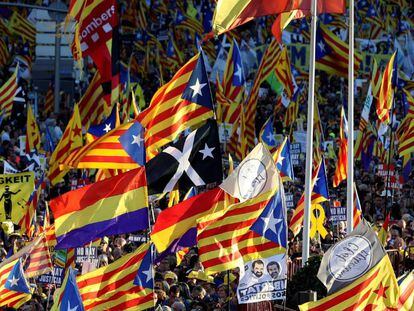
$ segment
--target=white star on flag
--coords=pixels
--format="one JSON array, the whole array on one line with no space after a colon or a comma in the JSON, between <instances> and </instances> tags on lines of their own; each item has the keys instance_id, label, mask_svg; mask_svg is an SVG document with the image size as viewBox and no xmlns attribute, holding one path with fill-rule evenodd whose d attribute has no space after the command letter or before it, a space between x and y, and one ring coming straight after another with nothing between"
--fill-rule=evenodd
<instances>
[{"instance_id":1,"label":"white star on flag","mask_svg":"<svg viewBox=\"0 0 414 311\"><path fill-rule=\"evenodd\" d=\"M282 165L283 161L284 161L285 157L283 157L280 153L277 160L277 164L278 164Z\"/></svg>"},{"instance_id":2,"label":"white star on flag","mask_svg":"<svg viewBox=\"0 0 414 311\"><path fill-rule=\"evenodd\" d=\"M70 301L68 301L67 311L76 311L78 308L78 306L73 306L75 307L71 308L70 303Z\"/></svg>"},{"instance_id":3,"label":"white star on flag","mask_svg":"<svg viewBox=\"0 0 414 311\"><path fill-rule=\"evenodd\" d=\"M276 219L273 215L273 211L267 216L269 217L261 217L264 223L264 233L268 231L269 230L277 234L276 227L276 225L282 222L284 220L277 218Z\"/></svg>"},{"instance_id":4,"label":"white star on flag","mask_svg":"<svg viewBox=\"0 0 414 311\"><path fill-rule=\"evenodd\" d=\"M109 133L107 132L111 131L111 124L105 124L105 127L103 131L106 133Z\"/></svg>"},{"instance_id":5,"label":"white star on flag","mask_svg":"<svg viewBox=\"0 0 414 311\"><path fill-rule=\"evenodd\" d=\"M148 269L149 270L145 270L141 272L146 276L145 284L146 283L148 283L152 278L152 271L151 264Z\"/></svg>"},{"instance_id":6,"label":"white star on flag","mask_svg":"<svg viewBox=\"0 0 414 311\"><path fill-rule=\"evenodd\" d=\"M208 84L206 83L200 83L199 79L197 77L196 83L189 87L193 90L193 94L192 97L195 97L198 93L198 95L203 96L202 91L201 91L203 87L204 87Z\"/></svg>"},{"instance_id":7,"label":"white star on flag","mask_svg":"<svg viewBox=\"0 0 414 311\"><path fill-rule=\"evenodd\" d=\"M10 282L10 286L13 287L18 285L19 278L14 278L16 277L12 276L12 280L8 281Z\"/></svg>"},{"instance_id":8,"label":"white star on flag","mask_svg":"<svg viewBox=\"0 0 414 311\"><path fill-rule=\"evenodd\" d=\"M269 142L275 142L276 141L274 135L275 134L270 133L265 137L267 138Z\"/></svg>"},{"instance_id":9,"label":"white star on flag","mask_svg":"<svg viewBox=\"0 0 414 311\"><path fill-rule=\"evenodd\" d=\"M318 43L319 49L320 47L321 52L325 52L325 43L324 45L323 41L321 41Z\"/></svg>"},{"instance_id":10,"label":"white star on flag","mask_svg":"<svg viewBox=\"0 0 414 311\"><path fill-rule=\"evenodd\" d=\"M131 145L133 144L137 144L140 148L141 147L141 143L144 139L140 137L142 136L138 135L132 135L133 139L133 142L132 140Z\"/></svg>"},{"instance_id":11,"label":"white star on flag","mask_svg":"<svg viewBox=\"0 0 414 311\"><path fill-rule=\"evenodd\" d=\"M210 148L210 146L209 148L206 142L204 148L204 149L198 151L203 154L203 159L201 160L203 160L208 157L210 157L214 159L214 157L212 153L214 151L215 147Z\"/></svg>"},{"instance_id":12,"label":"white star on flag","mask_svg":"<svg viewBox=\"0 0 414 311\"><path fill-rule=\"evenodd\" d=\"M235 73L233 74L238 77L239 81L242 81L242 70L240 65L238 63L236 66L237 69Z\"/></svg>"}]
</instances>

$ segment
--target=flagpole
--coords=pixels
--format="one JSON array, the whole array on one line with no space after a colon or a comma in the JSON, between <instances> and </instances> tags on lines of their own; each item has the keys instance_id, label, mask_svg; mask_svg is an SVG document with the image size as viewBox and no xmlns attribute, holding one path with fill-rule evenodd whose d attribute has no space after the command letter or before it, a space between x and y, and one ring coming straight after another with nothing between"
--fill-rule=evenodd
<instances>
[{"instance_id":1,"label":"flagpole","mask_svg":"<svg viewBox=\"0 0 414 311\"><path fill-rule=\"evenodd\" d=\"M311 195L312 187L311 183L312 173L313 151L313 134L314 130L313 126L314 112L314 104L315 96L314 98L315 86L315 63L316 41L317 13L317 0L312 0L311 11L311 27L310 50L310 58L308 98L307 123L306 152L305 179L304 208L303 231L302 260L302 265L304 267L309 257L309 243L311 202Z\"/></svg>"},{"instance_id":2,"label":"flagpole","mask_svg":"<svg viewBox=\"0 0 414 311\"><path fill-rule=\"evenodd\" d=\"M347 160L348 164L347 169L347 234L351 233L353 229L353 208L354 186L353 188L354 180L354 0L349 0L349 47L348 80L348 133Z\"/></svg>"}]
</instances>

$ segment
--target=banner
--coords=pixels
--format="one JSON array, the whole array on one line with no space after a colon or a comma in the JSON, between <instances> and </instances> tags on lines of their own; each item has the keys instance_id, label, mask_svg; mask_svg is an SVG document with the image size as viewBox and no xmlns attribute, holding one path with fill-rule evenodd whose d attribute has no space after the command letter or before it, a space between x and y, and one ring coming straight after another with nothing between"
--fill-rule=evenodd
<instances>
[{"instance_id":1,"label":"banner","mask_svg":"<svg viewBox=\"0 0 414 311\"><path fill-rule=\"evenodd\" d=\"M255 260L245 263L244 268L240 269L240 281L237 290L238 303L243 304L263 301L276 300L281 300L285 299L286 293L287 269L286 254L278 254L268 258Z\"/></svg>"},{"instance_id":2,"label":"banner","mask_svg":"<svg viewBox=\"0 0 414 311\"><path fill-rule=\"evenodd\" d=\"M54 284L59 288L63 282L64 274L65 269L60 267L54 266L54 267L53 271L39 276L37 280L38 283L49 284Z\"/></svg>"},{"instance_id":3,"label":"banner","mask_svg":"<svg viewBox=\"0 0 414 311\"><path fill-rule=\"evenodd\" d=\"M27 202L31 194L34 190L34 172L24 172L26 173L12 174L0 174L0 221L2 222L8 219L12 221L14 224L18 224L21 219L25 214L27 207Z\"/></svg>"}]
</instances>

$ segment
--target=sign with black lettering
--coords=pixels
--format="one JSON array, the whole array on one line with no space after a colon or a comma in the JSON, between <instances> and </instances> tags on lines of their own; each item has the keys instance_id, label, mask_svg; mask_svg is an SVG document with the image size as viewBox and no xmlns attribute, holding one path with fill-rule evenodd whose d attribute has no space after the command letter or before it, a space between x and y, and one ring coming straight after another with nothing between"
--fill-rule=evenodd
<instances>
[{"instance_id":1,"label":"sign with black lettering","mask_svg":"<svg viewBox=\"0 0 414 311\"><path fill-rule=\"evenodd\" d=\"M268 258L259 259L251 261L245 263L243 268L240 269L240 281L237 290L238 303L243 304L263 301L276 300L281 300L285 299L286 293L287 269L286 256L285 252L282 254L278 254Z\"/></svg>"},{"instance_id":2,"label":"sign with black lettering","mask_svg":"<svg viewBox=\"0 0 414 311\"><path fill-rule=\"evenodd\" d=\"M292 165L297 166L301 165L300 164L301 145L300 143L299 143L293 143L290 145L290 149Z\"/></svg>"},{"instance_id":3,"label":"sign with black lettering","mask_svg":"<svg viewBox=\"0 0 414 311\"><path fill-rule=\"evenodd\" d=\"M330 219L333 224L336 224L341 221L346 221L347 219L346 211L346 207L336 206L331 206L330 209L330 215L331 213Z\"/></svg>"},{"instance_id":4,"label":"sign with black lettering","mask_svg":"<svg viewBox=\"0 0 414 311\"><path fill-rule=\"evenodd\" d=\"M49 272L46 274L40 275L37 280L38 283L49 284L54 284L58 287L60 287L63 281L64 277L64 268L63 268L55 266L54 267L53 271Z\"/></svg>"},{"instance_id":5,"label":"sign with black lettering","mask_svg":"<svg viewBox=\"0 0 414 311\"><path fill-rule=\"evenodd\" d=\"M24 172L26 173L10 174L0 174L0 221L2 222L10 219L14 224L18 224L22 218L26 213L28 207L27 202L34 189L34 172Z\"/></svg>"},{"instance_id":6,"label":"sign with black lettering","mask_svg":"<svg viewBox=\"0 0 414 311\"><path fill-rule=\"evenodd\" d=\"M97 251L97 247L95 246L90 246L92 247L86 246L82 247L77 247L75 250L75 263L80 263L93 260L98 258Z\"/></svg>"}]
</instances>

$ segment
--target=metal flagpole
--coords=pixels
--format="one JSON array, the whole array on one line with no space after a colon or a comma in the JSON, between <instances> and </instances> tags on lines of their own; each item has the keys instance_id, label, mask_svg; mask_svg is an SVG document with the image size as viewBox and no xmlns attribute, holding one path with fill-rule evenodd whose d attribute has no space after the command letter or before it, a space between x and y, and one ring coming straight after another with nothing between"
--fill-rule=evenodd
<instances>
[{"instance_id":1,"label":"metal flagpole","mask_svg":"<svg viewBox=\"0 0 414 311\"><path fill-rule=\"evenodd\" d=\"M309 242L311 202L311 195L312 187L311 183L312 175L313 149L313 132L314 106L315 74L315 64L316 42L317 12L317 0L312 0L311 13L311 27L310 50L310 60L308 98L307 123L306 151L305 182L304 209L303 232L302 259L302 266L304 266L308 260L309 256Z\"/></svg>"},{"instance_id":2,"label":"metal flagpole","mask_svg":"<svg viewBox=\"0 0 414 311\"><path fill-rule=\"evenodd\" d=\"M349 0L349 41L348 84L348 141L347 160L348 164L347 171L347 234L351 233L353 229L353 209L354 205L353 201L354 193L354 122L354 0Z\"/></svg>"}]
</instances>

